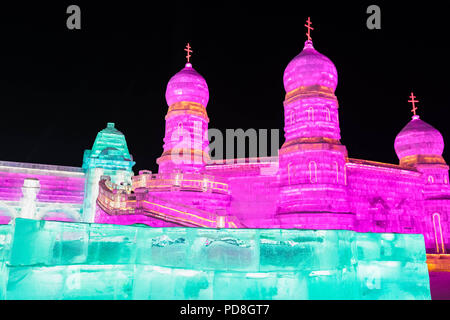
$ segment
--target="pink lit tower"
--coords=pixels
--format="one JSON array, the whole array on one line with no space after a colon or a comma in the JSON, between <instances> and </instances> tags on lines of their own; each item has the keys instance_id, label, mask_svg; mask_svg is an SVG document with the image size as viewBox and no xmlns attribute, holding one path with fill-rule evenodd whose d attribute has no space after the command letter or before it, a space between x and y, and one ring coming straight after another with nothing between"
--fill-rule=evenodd
<instances>
[{"instance_id":1,"label":"pink lit tower","mask_svg":"<svg viewBox=\"0 0 450 320\"><path fill-rule=\"evenodd\" d=\"M417 109L416 104L418 101L412 92L409 101L412 105L412 119L401 131L397 136L394 144L395 150L402 166L416 169L424 174L424 185L430 187L424 188L431 192L434 186L438 194L443 193L438 186L444 184L448 184L448 167L442 156L444 145L443 137L439 131L427 123L422 120L416 112Z\"/></svg>"},{"instance_id":2,"label":"pink lit tower","mask_svg":"<svg viewBox=\"0 0 450 320\"><path fill-rule=\"evenodd\" d=\"M337 72L336 68L330 59L315 50L310 34L311 29L311 22L308 16L307 25L307 40L302 51L289 63L285 70L283 79L286 92L284 104L285 128L285 142L279 151L280 189L280 195L277 213L277 217L282 227L317 229L353 229L355 215L349 212L346 190L346 167L347 151L345 146L341 144L338 111L338 102L334 93L337 85Z\"/></svg>"},{"instance_id":3,"label":"pink lit tower","mask_svg":"<svg viewBox=\"0 0 450 320\"><path fill-rule=\"evenodd\" d=\"M421 119L416 112L417 109L416 104L418 102L412 91L409 102L412 104L412 119L400 132L395 139L394 147L401 166L421 173L422 185L421 191L423 195L423 216L420 225L423 229L419 231L424 234L427 249L432 249L436 253L446 253L445 243L448 243L449 226L448 203L450 196L448 171L449 167L442 156L444 148L444 141L440 132L435 128Z\"/></svg>"},{"instance_id":4,"label":"pink lit tower","mask_svg":"<svg viewBox=\"0 0 450 320\"><path fill-rule=\"evenodd\" d=\"M168 83L165 96L169 108L166 117L165 136L164 140L163 153L157 160L159 167L159 173L180 172L195 172L199 173L203 171L206 163L209 161L208 133L208 125L209 119L207 115L206 108L209 98L209 93L207 84L205 80L192 66L190 59L192 51L189 42L185 48L187 61L184 68L173 76Z\"/></svg>"}]
</instances>

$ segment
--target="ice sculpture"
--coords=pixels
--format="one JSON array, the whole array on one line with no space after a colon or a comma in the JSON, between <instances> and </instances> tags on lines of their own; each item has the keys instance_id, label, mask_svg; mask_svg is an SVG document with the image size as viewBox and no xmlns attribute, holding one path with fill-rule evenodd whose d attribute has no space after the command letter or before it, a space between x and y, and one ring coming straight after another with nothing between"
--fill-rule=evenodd
<instances>
[{"instance_id":1,"label":"ice sculpture","mask_svg":"<svg viewBox=\"0 0 450 320\"><path fill-rule=\"evenodd\" d=\"M383 234L366 234L343 230L223 229L185 228L156 228L137 226L105 225L19 219L15 223L10 255L6 254L13 226L4 226L1 251L3 273L2 280L3 298L10 299L430 299L429 283L423 235ZM9 257L6 265L4 255Z\"/></svg>"},{"instance_id":2,"label":"ice sculpture","mask_svg":"<svg viewBox=\"0 0 450 320\"><path fill-rule=\"evenodd\" d=\"M96 203L99 190L99 182L102 175L109 175L113 181L118 184L131 184L131 178L133 174L132 168L135 163L130 155L124 135L116 129L114 123L108 123L106 128L98 133L93 146L92 150L85 150L83 158L83 168L86 173L85 198L83 209L84 221L89 222L94 222Z\"/></svg>"}]
</instances>

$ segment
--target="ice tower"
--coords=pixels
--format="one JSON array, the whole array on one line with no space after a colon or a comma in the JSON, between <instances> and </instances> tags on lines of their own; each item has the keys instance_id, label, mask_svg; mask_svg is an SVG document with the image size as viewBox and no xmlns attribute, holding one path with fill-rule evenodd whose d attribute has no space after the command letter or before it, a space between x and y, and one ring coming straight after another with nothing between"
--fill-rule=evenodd
<instances>
[{"instance_id":1,"label":"ice tower","mask_svg":"<svg viewBox=\"0 0 450 320\"><path fill-rule=\"evenodd\" d=\"M448 167L442 156L444 145L443 137L439 131L421 119L416 113L417 108L415 106L415 97L412 92L410 102L413 102L413 114L412 119L401 131L397 136L394 144L396 153L400 161L400 166L415 168L421 172L428 172L425 178L431 182L438 183L436 182L448 184Z\"/></svg>"},{"instance_id":2,"label":"ice tower","mask_svg":"<svg viewBox=\"0 0 450 320\"><path fill-rule=\"evenodd\" d=\"M448 173L449 167L442 156L444 148L444 141L440 132L432 126L422 120L416 113L415 96L412 92L409 102L413 105L412 113L413 112L412 120L402 129L395 139L394 147L401 166L416 170L421 173L422 185L422 192L424 196L424 219L422 224L426 226L421 232L425 235L425 240L428 250L438 253L446 253L445 244L448 240L448 228L449 221L447 212L448 202L450 198L450 191L448 187L449 179Z\"/></svg>"},{"instance_id":3,"label":"ice tower","mask_svg":"<svg viewBox=\"0 0 450 320\"><path fill-rule=\"evenodd\" d=\"M106 128L100 131L97 135L92 150L85 150L82 167L86 173L85 194L86 194L83 209L84 222L94 222L96 203L99 190L99 182L102 175L110 176L113 183L120 185L131 185L131 178L133 174L132 168L135 163L130 155L124 135L114 127L114 123L108 123Z\"/></svg>"},{"instance_id":4,"label":"ice tower","mask_svg":"<svg viewBox=\"0 0 450 320\"><path fill-rule=\"evenodd\" d=\"M303 50L289 63L284 72L283 80L286 93L284 104L285 134L285 142L279 152L280 178L280 196L277 215L282 227L286 226L298 228L321 229L352 229L354 215L349 213L346 194L346 165L347 152L346 147L341 144L338 111L338 102L334 92L337 85L337 70L330 59L316 51L308 32L308 39L305 43Z\"/></svg>"},{"instance_id":5,"label":"ice tower","mask_svg":"<svg viewBox=\"0 0 450 320\"><path fill-rule=\"evenodd\" d=\"M206 108L209 98L209 93L207 84L204 78L194 69L189 61L191 49L188 43L186 50L188 61L183 69L174 75L169 81L167 87L165 96L169 108L166 117L165 136L164 140L163 153L157 160L159 167L159 173L172 172L203 172L206 163L209 161L208 133L208 125L209 119L207 115Z\"/></svg>"}]
</instances>

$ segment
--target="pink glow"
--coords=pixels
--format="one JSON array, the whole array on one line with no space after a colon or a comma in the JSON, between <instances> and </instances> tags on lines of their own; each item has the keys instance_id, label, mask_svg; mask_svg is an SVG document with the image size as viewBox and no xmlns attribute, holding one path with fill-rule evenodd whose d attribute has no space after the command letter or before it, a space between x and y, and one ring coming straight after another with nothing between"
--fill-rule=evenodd
<instances>
[{"instance_id":1,"label":"pink glow","mask_svg":"<svg viewBox=\"0 0 450 320\"><path fill-rule=\"evenodd\" d=\"M197 103L206 108L209 98L209 92L207 84L204 78L193 68L191 63L186 63L185 67L170 79L166 91L166 101L169 106L177 102L186 101Z\"/></svg>"},{"instance_id":2,"label":"pink glow","mask_svg":"<svg viewBox=\"0 0 450 320\"><path fill-rule=\"evenodd\" d=\"M11 221L11 217L9 216L0 216L0 225L5 224L7 224Z\"/></svg>"},{"instance_id":3,"label":"pink glow","mask_svg":"<svg viewBox=\"0 0 450 320\"><path fill-rule=\"evenodd\" d=\"M437 253L440 253L445 254L445 250L443 236L442 232L441 219L439 213L434 213L432 217L433 218L433 222L434 232L436 243L436 249ZM439 242L441 243L441 247L439 246Z\"/></svg>"},{"instance_id":4,"label":"pink glow","mask_svg":"<svg viewBox=\"0 0 450 320\"><path fill-rule=\"evenodd\" d=\"M157 161L159 168L159 172L201 172L209 159L208 125L209 119L206 112L206 108L209 97L208 87L204 78L193 69L192 65L188 62L185 67L171 78L167 86L166 94L166 98L169 109L166 117L165 136L162 156ZM188 51L188 60L190 56Z\"/></svg>"},{"instance_id":5,"label":"pink glow","mask_svg":"<svg viewBox=\"0 0 450 320\"><path fill-rule=\"evenodd\" d=\"M31 178L38 179L40 183L40 190L37 196L38 202L46 202L67 203L82 204L84 197L84 178L81 174L79 178L75 177L68 177L53 175L51 175L47 172L42 172L39 174L21 173L13 172L5 172L0 170L0 200L15 201L20 201L23 196L22 188L25 178Z\"/></svg>"},{"instance_id":6,"label":"pink glow","mask_svg":"<svg viewBox=\"0 0 450 320\"><path fill-rule=\"evenodd\" d=\"M301 53L296 56L288 65L285 69L283 79L286 92L289 92L300 87L306 87L318 85L326 87L335 90L337 85L337 71L331 60L314 49L313 44L311 40L307 40Z\"/></svg>"},{"instance_id":7,"label":"pink glow","mask_svg":"<svg viewBox=\"0 0 450 320\"><path fill-rule=\"evenodd\" d=\"M339 103L334 91L337 85L337 71L332 61L314 49L312 41L307 40L303 50L287 66L283 78L286 91L284 103L284 143L277 156L262 158L210 160L207 135L209 119L206 110L209 98L208 87L204 78L194 70L190 62L169 80L166 92L168 110L165 120L165 134L162 156L158 159L159 173L142 171L131 179L132 185L117 185L104 178L100 181L98 197L91 197L96 202L95 223L144 224L156 227L182 226L216 228L269 228L340 229L362 232L397 233L423 233L428 251L445 252L450 243L450 188L448 182L448 167L442 156L444 141L439 131L420 119L416 113L415 96L411 92L413 118L400 132L395 139L394 148L400 160L400 164L389 164L366 160L349 158L346 147L341 142L339 119ZM0 167L0 210L9 210L9 202L14 202L13 211L19 211L24 194L23 187L25 179L39 179L40 189L36 196L37 207L50 203L77 205L83 204L85 175L82 171L62 174L57 170L19 170L8 168L4 170ZM35 218L64 220L73 218L62 211L48 210ZM8 223L10 218L0 214L0 223ZM191 50L189 46L186 51L189 62Z\"/></svg>"},{"instance_id":8,"label":"pink glow","mask_svg":"<svg viewBox=\"0 0 450 320\"><path fill-rule=\"evenodd\" d=\"M113 216L132 216L139 214L149 217L151 219L143 218L141 222L155 227L154 220L156 219L180 225L213 228L224 226L228 228L234 228L242 226L235 217L228 215L228 208L230 204L230 198L227 189L217 189L213 187L218 182L208 182L203 175L192 175L175 179L170 179L167 175L159 176L161 179L151 179L152 184L144 180L134 185L134 193L132 194L120 189L108 180L101 180L99 196L97 200L98 209L97 210L96 221L103 223L120 220L129 224L126 218L109 218ZM195 189L192 180L200 182L202 187ZM193 198L192 190L198 192ZM162 192L157 190L172 190ZM161 184L161 188L156 187Z\"/></svg>"},{"instance_id":9,"label":"pink glow","mask_svg":"<svg viewBox=\"0 0 450 320\"><path fill-rule=\"evenodd\" d=\"M399 159L413 155L436 155L441 156L444 148L444 143L443 138L439 131L427 123L421 120L418 115L415 115L411 121L402 129L395 139L395 150Z\"/></svg>"},{"instance_id":10,"label":"pink glow","mask_svg":"<svg viewBox=\"0 0 450 320\"><path fill-rule=\"evenodd\" d=\"M448 168L441 156L444 146L442 137L438 131L414 115L412 121L398 134L394 146L400 159L413 155L419 157L402 166L348 158L346 147L340 143L339 104L334 92L337 85L337 72L333 62L313 48L312 41L308 40L302 52L289 63L283 76L286 93L284 104L285 128L285 142L279 151L279 157L214 161L210 162L201 155L208 153L207 129L209 120L206 113L206 107L209 97L206 81L188 64L168 82L166 97L169 108L166 118L166 130L163 156L158 159L159 173L142 172L133 178L132 192L126 193L106 181L101 187L98 203L96 222L125 224L142 223L152 226L173 226L178 225L219 228L224 227L330 229L354 230L360 232L423 233L427 250L434 250L436 238L432 213L441 211L439 231L443 251L449 242L449 226L450 190L448 186ZM178 147L193 155L187 162L176 163L169 156ZM187 134L189 144L177 138ZM412 93L413 110L417 101ZM433 183L426 183L430 175Z\"/></svg>"}]
</instances>

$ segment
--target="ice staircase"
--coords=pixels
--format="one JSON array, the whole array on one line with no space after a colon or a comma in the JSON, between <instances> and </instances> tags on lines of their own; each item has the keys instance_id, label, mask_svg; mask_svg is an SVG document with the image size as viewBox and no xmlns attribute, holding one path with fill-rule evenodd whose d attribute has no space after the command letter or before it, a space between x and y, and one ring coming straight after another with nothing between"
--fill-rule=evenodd
<instances>
[{"instance_id":1,"label":"ice staircase","mask_svg":"<svg viewBox=\"0 0 450 320\"><path fill-rule=\"evenodd\" d=\"M124 190L110 189L107 184L107 180L101 180L99 184L100 188L97 204L106 214L113 215L132 215L141 214L165 221L174 223L181 226L193 227L216 228L240 228L244 227L235 216L221 215L183 204L167 200L157 196L153 195L145 190L141 190L133 194L127 194Z\"/></svg>"}]
</instances>

